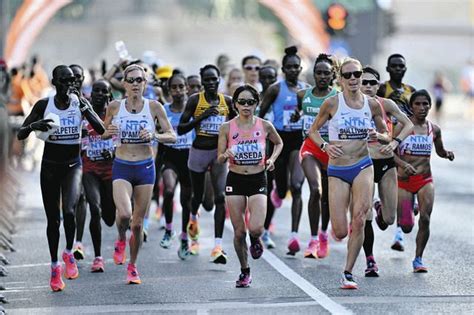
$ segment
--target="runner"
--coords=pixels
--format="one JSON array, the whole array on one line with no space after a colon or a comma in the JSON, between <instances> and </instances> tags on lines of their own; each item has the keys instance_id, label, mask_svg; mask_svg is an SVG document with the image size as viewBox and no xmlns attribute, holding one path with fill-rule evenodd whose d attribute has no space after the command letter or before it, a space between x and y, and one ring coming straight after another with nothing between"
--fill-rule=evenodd
<instances>
[{"instance_id":1,"label":"runner","mask_svg":"<svg viewBox=\"0 0 474 315\"><path fill-rule=\"evenodd\" d=\"M394 224L397 205L397 178L393 150L384 154L380 151L384 146L378 142L369 142L369 151L374 167L374 181L377 185L380 199L374 202L374 208L376 211L376 222L381 230L385 230L388 226ZM371 67L367 66L363 68L361 91L366 95L375 98L381 106L382 113L390 135L392 134L392 117L398 121L403 127L397 138L392 139L390 144L394 149L399 145L400 141L406 138L413 129L413 124L392 100L381 98L375 95L379 87L380 76L377 70ZM365 277L378 277L378 268L373 254L374 234L372 223L373 212L371 208L366 219L364 233L365 237L363 246L366 257L367 267L365 271Z\"/></svg>"},{"instance_id":2,"label":"runner","mask_svg":"<svg viewBox=\"0 0 474 315\"><path fill-rule=\"evenodd\" d=\"M289 255L295 255L300 249L297 233L302 210L301 188L304 181L304 174L298 159L298 153L303 141L302 130L302 121L292 122L291 117L297 106L297 101L296 92L301 89L309 87L307 84L298 80L299 75L301 72L301 59L297 54L297 48L293 46L285 49L285 55L282 61L282 70L285 76L285 79L271 85L266 92L261 104L261 109L258 115L263 119L271 106L274 114L274 125L284 143L284 148L275 163L275 181L276 185L271 194L271 198L275 208L279 208L288 191L288 182L290 183L290 190L292 194L292 208L291 236L288 243ZM288 181L288 172L290 175L290 180Z\"/></svg>"},{"instance_id":3,"label":"runner","mask_svg":"<svg viewBox=\"0 0 474 315\"><path fill-rule=\"evenodd\" d=\"M87 134L83 139L83 153L82 157L83 167L83 185L87 202L89 205L91 215L89 227L93 245L95 257L91 267L91 272L104 272L104 260L101 254L101 217L109 228L114 224L116 208L113 200L112 181L112 168L114 152L114 144L112 139L106 140L102 140L101 136L86 122L85 127ZM92 84L91 99L92 105L94 110L101 119L105 118L105 114L107 106L112 97L110 84L104 80L98 80ZM84 220L83 223L82 230L84 229ZM79 208L76 209L76 216ZM76 258L75 250L74 254Z\"/></svg>"},{"instance_id":4,"label":"runner","mask_svg":"<svg viewBox=\"0 0 474 315\"><path fill-rule=\"evenodd\" d=\"M263 98L266 92L271 85L277 81L278 72L277 69L272 66L262 66L259 71L259 80L262 86L262 91L260 94L260 99L264 99ZM267 211L265 220L264 225L264 231L261 238L265 246L269 249L274 248L275 244L271 238L270 233L270 228L272 224L273 215L274 215L275 208L271 200L271 198L267 198ZM273 190L274 176L274 171L267 170L267 194ZM266 155L269 156L273 153L273 144L271 141L267 141L266 146ZM273 112L269 110L264 118L265 119L273 123ZM260 107L259 105L256 109L255 114L257 116L259 115Z\"/></svg>"},{"instance_id":5,"label":"runner","mask_svg":"<svg viewBox=\"0 0 474 315\"><path fill-rule=\"evenodd\" d=\"M362 67L359 61L348 57L342 64L340 69L342 92L325 100L316 119L310 130L309 136L322 150L327 152L329 156L328 170L329 194L329 207L332 227L337 237L342 239L349 234L348 249L345 268L342 275L341 284L341 289L357 289L358 286L352 275L352 270L363 243L365 218L372 202L373 178L373 169L367 146L367 140L377 140L378 134L371 127L371 117L374 121L380 134L386 136L386 129L379 104L374 99L369 99L360 92ZM322 138L319 131L329 119L329 143ZM348 227L347 210L351 202L353 206L350 233ZM381 152L389 151L391 147L386 145Z\"/></svg>"},{"instance_id":6,"label":"runner","mask_svg":"<svg viewBox=\"0 0 474 315\"><path fill-rule=\"evenodd\" d=\"M258 57L254 55L247 55L249 56L245 56L242 60L242 66L244 77L244 83L249 84L255 87L259 92L262 91L262 87L260 82L259 81L259 71L261 67L262 63L261 59Z\"/></svg>"},{"instance_id":7,"label":"runner","mask_svg":"<svg viewBox=\"0 0 474 315\"><path fill-rule=\"evenodd\" d=\"M74 75L71 69L65 65L57 65L52 72L52 83L56 89L56 95L39 100L34 106L31 112L24 122L18 133L18 140L25 140L32 131L48 132L52 127L53 120L45 117L49 115L59 115L59 128L49 135L45 142L40 175L40 182L43 202L47 218L47 236L51 259L51 275L50 286L53 291L62 291L65 286L61 276L62 267L58 261L59 231L61 219L60 204L62 205L62 214L66 238L66 248L62 255L65 265L65 278L70 279L76 279L79 275L76 262L72 253L75 231L75 210L79 197L81 184L82 170L80 155L81 129L82 117L86 118L94 129L101 135L104 131L104 127L101 121L88 102L83 97L70 97L73 90L79 96L79 92L74 89Z\"/></svg>"},{"instance_id":8,"label":"runner","mask_svg":"<svg viewBox=\"0 0 474 315\"><path fill-rule=\"evenodd\" d=\"M184 260L189 255L187 231L186 230L190 215L192 191L190 179L187 164L190 149L193 139L193 133L192 131L178 137L176 143L170 144L165 144L163 152L163 159L164 165L162 174L164 189L164 194L163 209L166 221L165 232L159 246L165 248L169 248L176 233L172 230L173 209L173 201L176 188L179 181L180 187L180 200L182 208L182 220L181 245L177 255ZM185 107L187 99L187 89L186 78L181 74L174 73L168 81L169 89L173 102L164 106L169 120L172 127L176 131L179 124L180 118Z\"/></svg>"},{"instance_id":9,"label":"runner","mask_svg":"<svg viewBox=\"0 0 474 315\"><path fill-rule=\"evenodd\" d=\"M200 230L197 213L202 202L206 171L210 168L215 197L214 201L215 205L214 221L215 246L211 253L211 262L223 264L227 263L227 257L222 248L222 241L225 219L225 198L224 194L225 178L228 165L217 163L217 153L218 131L222 124L235 116L231 103L231 98L218 93L218 89L220 73L217 67L213 65L207 65L199 70L204 91L189 97L178 127L178 134L183 135L196 128L196 135L189 153L188 166L190 173L193 192L191 215L187 230L192 241L191 251L196 253L200 250L198 241Z\"/></svg>"},{"instance_id":10,"label":"runner","mask_svg":"<svg viewBox=\"0 0 474 315\"><path fill-rule=\"evenodd\" d=\"M126 97L120 101L114 101L109 104L104 121L107 129L103 136L104 140L114 137L117 142L116 157L113 163L112 175L113 183L113 196L117 211L117 217L116 221L119 235L115 243L114 262L118 264L124 264L126 260L126 232L129 226L131 227L130 246L130 258L127 270L127 284L141 284L136 265L136 262L143 235L143 222L145 214L150 205L155 179L155 168L151 143L154 139L163 143L176 142L176 137L168 120L164 109L159 102L146 99L142 97L146 82L145 71L140 65L130 65L124 71L124 86L126 90ZM155 118L160 125L162 133L155 135ZM132 212L132 195L133 197L133 215Z\"/></svg>"},{"instance_id":11,"label":"runner","mask_svg":"<svg viewBox=\"0 0 474 315\"><path fill-rule=\"evenodd\" d=\"M191 75L187 77L188 96L190 96L196 93L198 93L202 91L202 86L200 78L198 75Z\"/></svg>"},{"instance_id":12,"label":"runner","mask_svg":"<svg viewBox=\"0 0 474 315\"><path fill-rule=\"evenodd\" d=\"M244 218L247 206L250 214L247 226L251 243L250 250L253 259L259 259L263 253L263 246L260 239L266 214L266 201L267 197L266 182L267 184L265 169L272 170L276 159L281 151L283 146L282 140L271 123L260 118L254 116L254 112L259 102L259 92L252 86L247 84L237 89L232 100L239 114L237 117L221 125L219 136L218 159L219 163L226 163L229 159L229 171L226 182L226 203L230 211L230 215L234 230L234 247L241 266L241 273L236 283L236 287L248 287L252 281L248 259L246 238L247 232ZM265 160L265 147L267 138L275 145L272 155Z\"/></svg>"},{"instance_id":13,"label":"runner","mask_svg":"<svg viewBox=\"0 0 474 315\"><path fill-rule=\"evenodd\" d=\"M398 212L399 222L404 232L409 233L412 229L414 225L413 204L415 194L419 203L419 228L416 239L416 249L415 258L413 261L413 272L428 272L427 267L423 264L422 259L423 253L429 238L430 233L429 224L434 201L434 186L431 171L430 160L433 144L438 156L453 161L455 157L453 152L445 150L441 135L441 131L439 127L426 119L431 108L431 98L429 94L426 90L418 90L411 95L409 103L410 109L413 114L410 118L414 125L413 133L403 140L399 146L397 163L398 167ZM398 125L393 133L398 136Z\"/></svg>"},{"instance_id":14,"label":"runner","mask_svg":"<svg viewBox=\"0 0 474 315\"><path fill-rule=\"evenodd\" d=\"M377 92L378 96L393 100L409 118L412 114L408 105L410 96L415 90L415 88L409 85L402 83L403 78L407 70L405 58L399 54L393 54L388 57L386 70L389 74L390 80L382 84ZM397 223L397 227L395 234L394 241L391 248L398 251L404 251L403 240L403 235L401 227ZM396 125L396 119L392 122Z\"/></svg>"},{"instance_id":15,"label":"runner","mask_svg":"<svg viewBox=\"0 0 474 315\"><path fill-rule=\"evenodd\" d=\"M329 156L318 147L314 143L308 136L308 132L313 124L323 102L328 98L337 94L337 90L332 87L332 81L334 74L333 63L327 54L320 54L317 58L314 65L313 72L315 84L313 88L298 91L297 96L298 106L292 121L298 121L302 115L303 123L303 135L305 138L300 150L300 159L303 170L308 181L310 191L310 195L308 203L308 214L311 232L311 238L307 248L304 254L304 258L324 258L328 255L329 247L327 230L329 222L328 188L327 167ZM327 123L318 131L325 141L328 141L328 126ZM321 230L318 237L320 215L321 213Z\"/></svg>"}]
</instances>

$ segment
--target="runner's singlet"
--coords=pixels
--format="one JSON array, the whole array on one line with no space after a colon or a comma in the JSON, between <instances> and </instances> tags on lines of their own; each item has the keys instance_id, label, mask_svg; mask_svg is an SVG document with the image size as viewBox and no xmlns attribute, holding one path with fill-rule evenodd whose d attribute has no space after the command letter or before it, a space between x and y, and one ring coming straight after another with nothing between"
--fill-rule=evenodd
<instances>
[{"instance_id":1,"label":"runner's singlet","mask_svg":"<svg viewBox=\"0 0 474 315\"><path fill-rule=\"evenodd\" d=\"M261 118L255 117L255 124L250 130L244 130L239 128L237 122L237 118L232 119L229 123L228 146L234 154L233 158L229 159L229 163L235 165L265 165L266 135L264 128L263 123Z\"/></svg>"},{"instance_id":2,"label":"runner's singlet","mask_svg":"<svg viewBox=\"0 0 474 315\"><path fill-rule=\"evenodd\" d=\"M301 117L297 122L291 122L291 117L297 107L297 97L296 92L291 91L288 86L285 79L278 82L280 87L279 93L276 99L272 105L274 117L273 123L275 127L278 131L293 131L302 130L303 126ZM298 81L297 86L298 89L302 89L308 86L304 82Z\"/></svg>"},{"instance_id":3,"label":"runner's singlet","mask_svg":"<svg viewBox=\"0 0 474 315\"><path fill-rule=\"evenodd\" d=\"M302 106L303 114L302 118L303 122L303 136L307 138L309 130L316 118L319 113L321 106L326 99L337 94L339 92L333 88L327 95L322 97L318 97L314 96L312 92L313 88L305 89L305 93L302 100ZM319 130L321 137L326 141L328 141L328 126L329 122L327 121Z\"/></svg>"},{"instance_id":4,"label":"runner's singlet","mask_svg":"<svg viewBox=\"0 0 474 315\"><path fill-rule=\"evenodd\" d=\"M149 100L143 97L143 107L140 113L132 113L128 112L125 105L126 103L126 99L122 99L119 110L118 114L113 118L113 124L117 125L120 131L120 140L122 144L149 144L150 140L141 139L139 134L141 129L146 129L152 133L154 133L155 129L155 125L154 120L151 114Z\"/></svg>"},{"instance_id":5,"label":"runner's singlet","mask_svg":"<svg viewBox=\"0 0 474 315\"><path fill-rule=\"evenodd\" d=\"M45 140L46 143L73 145L79 145L81 142L81 135L82 115L79 106L79 102L78 98L71 95L70 100L70 104L67 109L63 110L57 108L54 101L54 96L49 97L46 109L43 117L46 117L50 113L56 114L59 118L60 123L60 127Z\"/></svg>"},{"instance_id":6,"label":"runner's singlet","mask_svg":"<svg viewBox=\"0 0 474 315\"><path fill-rule=\"evenodd\" d=\"M210 116L201 121L199 125L196 129L197 136L214 137L218 137L220 127L223 123L227 121L229 114L229 110L227 105L223 94L219 93L218 95L219 99L219 103L217 106L219 114ZM199 92L199 100L193 115L194 118L201 116L207 109L211 107L211 104L208 103L204 96L204 92Z\"/></svg>"},{"instance_id":7,"label":"runner's singlet","mask_svg":"<svg viewBox=\"0 0 474 315\"><path fill-rule=\"evenodd\" d=\"M194 129L191 131L183 135L178 135L177 130L181 116L182 116L182 112L172 112L170 104L165 104L164 107L169 121L177 136L177 139L175 143L165 143L163 144L174 149L181 150L190 149L192 145L194 138Z\"/></svg>"},{"instance_id":8,"label":"runner's singlet","mask_svg":"<svg viewBox=\"0 0 474 315\"><path fill-rule=\"evenodd\" d=\"M426 157L430 157L433 146L434 137L433 134L433 127L431 122L427 121L427 135L415 134L413 133L403 140L399 147L398 151L400 156L405 155Z\"/></svg>"}]
</instances>

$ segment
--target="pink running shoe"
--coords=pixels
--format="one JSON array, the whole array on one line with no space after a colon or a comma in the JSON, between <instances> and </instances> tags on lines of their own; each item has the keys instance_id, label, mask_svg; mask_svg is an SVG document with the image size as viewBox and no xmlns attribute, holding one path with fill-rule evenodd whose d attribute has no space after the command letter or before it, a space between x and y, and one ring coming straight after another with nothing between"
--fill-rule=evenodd
<instances>
[{"instance_id":1,"label":"pink running shoe","mask_svg":"<svg viewBox=\"0 0 474 315\"><path fill-rule=\"evenodd\" d=\"M317 257L317 252L319 247L319 243L317 240L311 239L306 250L305 249L304 256L306 258L311 258L316 259Z\"/></svg>"},{"instance_id":2,"label":"pink running shoe","mask_svg":"<svg viewBox=\"0 0 474 315\"><path fill-rule=\"evenodd\" d=\"M69 253L63 252L62 256L63 260L65 263L65 277L68 279L76 279L79 275L79 274L76 262L74 257L72 253Z\"/></svg>"},{"instance_id":3,"label":"pink running shoe","mask_svg":"<svg viewBox=\"0 0 474 315\"><path fill-rule=\"evenodd\" d=\"M116 240L114 244L114 252L113 256L114 262L115 264L120 265L124 264L126 260L126 241L124 241Z\"/></svg>"},{"instance_id":4,"label":"pink running shoe","mask_svg":"<svg viewBox=\"0 0 474 315\"><path fill-rule=\"evenodd\" d=\"M96 257L93 262L92 266L91 267L91 272L96 273L100 272L104 272L104 261L102 257Z\"/></svg>"},{"instance_id":5,"label":"pink running shoe","mask_svg":"<svg viewBox=\"0 0 474 315\"><path fill-rule=\"evenodd\" d=\"M278 195L275 182L273 184L273 188L270 195L270 198L275 208L280 208L282 205L283 199L281 199Z\"/></svg>"},{"instance_id":6,"label":"pink running shoe","mask_svg":"<svg viewBox=\"0 0 474 315\"><path fill-rule=\"evenodd\" d=\"M129 262L127 269L127 284L141 284L141 281L138 274L137 269L135 264L130 264Z\"/></svg>"},{"instance_id":7,"label":"pink running shoe","mask_svg":"<svg viewBox=\"0 0 474 315\"><path fill-rule=\"evenodd\" d=\"M248 288L250 285L252 281L252 277L248 274L241 273L239 276L239 278L236 282L236 288Z\"/></svg>"},{"instance_id":8,"label":"pink running shoe","mask_svg":"<svg viewBox=\"0 0 474 315\"><path fill-rule=\"evenodd\" d=\"M317 257L321 259L327 257L329 252L329 248L328 233L326 232L320 232L318 236L319 240L319 246L317 252Z\"/></svg>"},{"instance_id":9,"label":"pink running shoe","mask_svg":"<svg viewBox=\"0 0 474 315\"><path fill-rule=\"evenodd\" d=\"M61 275L62 269L61 271L61 266L59 263L59 265L55 267L51 267L51 273L50 286L52 290L52 291L56 292L61 291L65 288L65 284L62 279Z\"/></svg>"},{"instance_id":10,"label":"pink running shoe","mask_svg":"<svg viewBox=\"0 0 474 315\"><path fill-rule=\"evenodd\" d=\"M298 252L300 251L300 247L298 239L295 237L294 237L290 239L288 243L288 247L289 253L288 251L287 255L291 255L293 256Z\"/></svg>"}]
</instances>

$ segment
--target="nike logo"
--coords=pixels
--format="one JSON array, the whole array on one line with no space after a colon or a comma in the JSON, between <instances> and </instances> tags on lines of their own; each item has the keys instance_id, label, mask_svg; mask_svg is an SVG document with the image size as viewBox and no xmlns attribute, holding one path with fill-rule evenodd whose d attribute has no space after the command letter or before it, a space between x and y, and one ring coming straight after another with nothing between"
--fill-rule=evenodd
<instances>
[{"instance_id":1,"label":"nike logo","mask_svg":"<svg viewBox=\"0 0 474 315\"><path fill-rule=\"evenodd\" d=\"M69 164L69 168L71 168L78 164L78 162L75 162L77 163Z\"/></svg>"},{"instance_id":2,"label":"nike logo","mask_svg":"<svg viewBox=\"0 0 474 315\"><path fill-rule=\"evenodd\" d=\"M384 165L382 169L382 171L384 171L388 169L388 165Z\"/></svg>"},{"instance_id":3,"label":"nike logo","mask_svg":"<svg viewBox=\"0 0 474 315\"><path fill-rule=\"evenodd\" d=\"M265 189L265 187L261 187L259 190L259 192L263 192Z\"/></svg>"},{"instance_id":4,"label":"nike logo","mask_svg":"<svg viewBox=\"0 0 474 315\"><path fill-rule=\"evenodd\" d=\"M153 164L146 166L146 169L150 169L153 165Z\"/></svg>"}]
</instances>

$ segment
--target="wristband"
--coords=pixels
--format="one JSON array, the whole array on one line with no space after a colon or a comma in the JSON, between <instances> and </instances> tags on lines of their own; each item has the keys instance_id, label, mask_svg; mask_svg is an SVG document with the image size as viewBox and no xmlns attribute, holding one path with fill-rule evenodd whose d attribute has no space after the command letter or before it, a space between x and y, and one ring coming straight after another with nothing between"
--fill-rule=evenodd
<instances>
[{"instance_id":1,"label":"wristband","mask_svg":"<svg viewBox=\"0 0 474 315\"><path fill-rule=\"evenodd\" d=\"M324 142L320 145L320 149L325 152L326 152L325 149L329 143L325 142Z\"/></svg>"},{"instance_id":2,"label":"wristband","mask_svg":"<svg viewBox=\"0 0 474 315\"><path fill-rule=\"evenodd\" d=\"M394 140L398 142L398 144L401 144L402 140L396 137L391 140Z\"/></svg>"}]
</instances>

